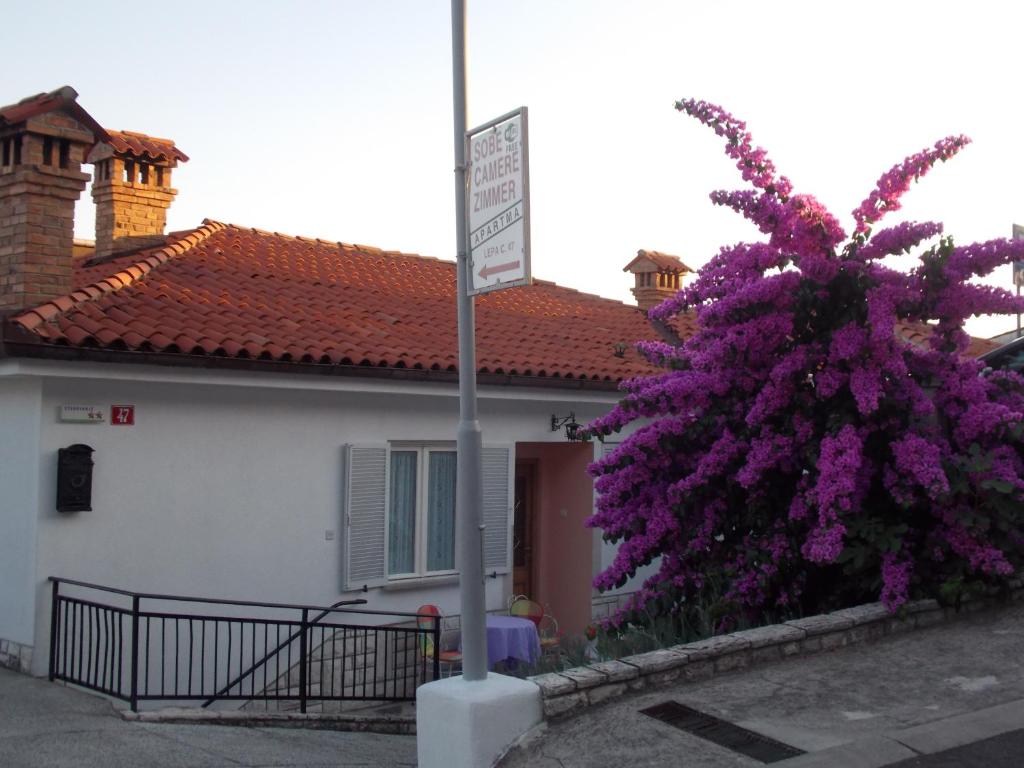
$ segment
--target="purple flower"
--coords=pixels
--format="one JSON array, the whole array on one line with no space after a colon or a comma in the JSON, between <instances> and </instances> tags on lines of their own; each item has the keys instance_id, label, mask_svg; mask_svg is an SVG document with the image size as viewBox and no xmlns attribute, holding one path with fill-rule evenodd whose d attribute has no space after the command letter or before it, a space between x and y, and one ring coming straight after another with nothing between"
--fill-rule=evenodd
<instances>
[{"instance_id":1,"label":"purple flower","mask_svg":"<svg viewBox=\"0 0 1024 768\"><path fill-rule=\"evenodd\" d=\"M815 197L795 193L739 119L705 101L685 100L676 105L722 138L748 189L712 193L712 202L732 208L757 225L765 241L723 247L687 286L648 313L652 319L669 322L683 312L698 331L680 343L640 342L636 348L662 372L623 383L621 404L586 429L588 437L632 429L615 450L591 466L598 497L590 524L619 546L614 561L593 583L602 590L620 587L642 567L660 558L660 565L611 624L633 621L653 606L688 620L717 600L727 603L718 628L786 606L819 611L815 596L833 600L828 585L855 600L879 595L890 611L907 602L911 589L933 595L947 579L980 579L993 584L1024 565L1024 378L1006 370L982 376L982 364L963 355L969 341L962 324L972 313L1015 312L1024 302L1003 290L968 281L1024 256L1024 243L1002 240L958 247L944 234L940 223L904 223L872 233L871 226L897 207L911 183L966 145L964 136L945 139L887 171L857 210L851 238ZM885 258L922 248L919 267L907 273L885 266ZM907 342L904 330L913 330L919 340Z\"/></svg>"},{"instance_id":2,"label":"purple flower","mask_svg":"<svg viewBox=\"0 0 1024 768\"><path fill-rule=\"evenodd\" d=\"M885 229L872 234L868 243L858 249L856 256L859 260L866 261L883 258L890 255L908 253L926 239L942 233L943 229L942 224L929 222L922 223L904 222L894 227Z\"/></svg>"},{"instance_id":3,"label":"purple flower","mask_svg":"<svg viewBox=\"0 0 1024 768\"><path fill-rule=\"evenodd\" d=\"M883 586L881 596L881 601L889 610L894 612L902 605L907 602L908 598L912 565L908 560L899 560L895 554L888 553L883 557L882 570L881 568Z\"/></svg>"},{"instance_id":4,"label":"purple flower","mask_svg":"<svg viewBox=\"0 0 1024 768\"><path fill-rule=\"evenodd\" d=\"M945 471L942 466L942 455L940 447L919 435L907 434L891 443L895 467L905 483L912 482L922 488L930 498L936 499L950 491L949 484Z\"/></svg>"},{"instance_id":5,"label":"purple flower","mask_svg":"<svg viewBox=\"0 0 1024 768\"><path fill-rule=\"evenodd\" d=\"M901 208L900 199L905 192L909 190L911 182L921 179L938 161L946 161L971 141L965 136L943 138L932 147L909 157L889 170L879 178L875 190L854 210L853 215L858 224L854 234L865 234L869 229L869 225L880 219L885 213Z\"/></svg>"}]
</instances>

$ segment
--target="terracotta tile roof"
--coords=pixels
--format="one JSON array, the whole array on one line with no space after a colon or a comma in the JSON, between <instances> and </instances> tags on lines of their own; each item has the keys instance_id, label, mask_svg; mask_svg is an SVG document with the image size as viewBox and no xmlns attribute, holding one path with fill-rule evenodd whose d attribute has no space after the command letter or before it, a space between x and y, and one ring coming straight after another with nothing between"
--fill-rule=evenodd
<instances>
[{"instance_id":1,"label":"terracotta tile roof","mask_svg":"<svg viewBox=\"0 0 1024 768\"><path fill-rule=\"evenodd\" d=\"M648 260L654 263L660 270L673 271L684 273L694 272L693 270L682 262L678 257L660 252L640 249L637 253L637 256L628 264L623 269L623 271L630 271L633 266L639 261L644 260Z\"/></svg>"},{"instance_id":2,"label":"terracotta tile roof","mask_svg":"<svg viewBox=\"0 0 1024 768\"><path fill-rule=\"evenodd\" d=\"M280 362L453 372L457 370L456 278L454 262L364 246L295 237L206 220L198 229L169 235L167 245L100 261L77 258L74 269L75 291L15 316L12 321L29 337L48 346L153 353L182 360L194 355ZM535 284L487 294L476 301L477 359L479 373L545 379L570 379L610 383L655 371L632 347L636 340L687 337L697 330L693 315L678 316L668 327L650 323L636 307L537 280ZM928 327L903 324L896 330L911 342L924 343ZM970 353L978 355L996 345L975 338ZM624 356L616 355L616 343L626 344Z\"/></svg>"},{"instance_id":3,"label":"terracotta tile roof","mask_svg":"<svg viewBox=\"0 0 1024 768\"><path fill-rule=\"evenodd\" d=\"M175 146L174 140L152 137L141 133L129 131L116 131L108 129L109 138L108 142L116 152L124 154L131 154L141 158L148 157L155 160L180 161L188 161L188 156Z\"/></svg>"},{"instance_id":4,"label":"terracotta tile roof","mask_svg":"<svg viewBox=\"0 0 1024 768\"><path fill-rule=\"evenodd\" d=\"M15 104L0 107L0 125L5 124L11 125L22 122L36 116L57 110L66 111L91 130L97 139L106 139L107 133L76 101L78 94L71 86L64 86L48 93L42 93L23 99Z\"/></svg>"},{"instance_id":5,"label":"terracotta tile roof","mask_svg":"<svg viewBox=\"0 0 1024 768\"><path fill-rule=\"evenodd\" d=\"M896 329L899 334L908 341L922 346L926 344L931 333L930 326L923 324L915 323L899 322ZM999 344L990 340L977 337L972 337L966 353L972 357L979 357L997 348Z\"/></svg>"},{"instance_id":6,"label":"terracotta tile roof","mask_svg":"<svg viewBox=\"0 0 1024 768\"><path fill-rule=\"evenodd\" d=\"M75 269L75 292L15 316L14 322L51 345L305 363L455 371L457 363L456 282L455 263L368 247L294 237L209 221L168 245L99 263L84 262ZM660 338L658 332L636 307L536 280L535 284L480 296L476 303L477 357L479 372L532 377L597 380L610 383L654 370L631 347L636 340ZM615 342L628 345L623 358L615 355Z\"/></svg>"}]
</instances>

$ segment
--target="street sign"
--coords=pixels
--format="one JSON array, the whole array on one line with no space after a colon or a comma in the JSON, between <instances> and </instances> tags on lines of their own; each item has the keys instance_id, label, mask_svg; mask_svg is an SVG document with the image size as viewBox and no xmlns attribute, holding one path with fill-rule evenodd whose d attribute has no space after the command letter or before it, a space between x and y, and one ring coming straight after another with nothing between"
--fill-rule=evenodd
<instances>
[{"instance_id":1,"label":"street sign","mask_svg":"<svg viewBox=\"0 0 1024 768\"><path fill-rule=\"evenodd\" d=\"M1014 284L1019 287L1024 286L1024 261L1015 261L1012 263ZM1013 226L1013 239L1024 240L1024 226L1015 224Z\"/></svg>"},{"instance_id":2,"label":"street sign","mask_svg":"<svg viewBox=\"0 0 1024 768\"><path fill-rule=\"evenodd\" d=\"M474 295L530 283L530 242L527 107L521 108L466 132L468 177L466 204L469 233L469 271L468 294Z\"/></svg>"}]
</instances>

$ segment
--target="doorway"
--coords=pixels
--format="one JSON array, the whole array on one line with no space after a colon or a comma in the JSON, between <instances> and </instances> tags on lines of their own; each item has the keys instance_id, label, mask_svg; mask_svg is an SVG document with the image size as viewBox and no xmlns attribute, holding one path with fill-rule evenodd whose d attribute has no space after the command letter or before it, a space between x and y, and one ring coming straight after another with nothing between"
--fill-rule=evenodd
<instances>
[{"instance_id":1,"label":"doorway","mask_svg":"<svg viewBox=\"0 0 1024 768\"><path fill-rule=\"evenodd\" d=\"M534 594L534 556L537 462L533 460L517 460L515 464L514 508L513 529L513 595L523 595L533 598Z\"/></svg>"}]
</instances>

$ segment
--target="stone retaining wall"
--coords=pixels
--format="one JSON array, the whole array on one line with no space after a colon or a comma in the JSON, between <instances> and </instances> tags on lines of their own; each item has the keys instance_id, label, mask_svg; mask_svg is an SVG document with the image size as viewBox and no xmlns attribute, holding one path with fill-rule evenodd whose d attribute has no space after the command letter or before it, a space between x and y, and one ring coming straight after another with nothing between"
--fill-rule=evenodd
<instances>
[{"instance_id":1,"label":"stone retaining wall","mask_svg":"<svg viewBox=\"0 0 1024 768\"><path fill-rule=\"evenodd\" d=\"M599 621L610 617L626 606L627 602L637 593L635 591L627 592L610 595L599 594L592 597L591 604L591 611L592 621Z\"/></svg>"},{"instance_id":2,"label":"stone retaining wall","mask_svg":"<svg viewBox=\"0 0 1024 768\"><path fill-rule=\"evenodd\" d=\"M718 674L748 667L752 665L830 650L940 623L959 615L955 609L942 607L933 599L909 602L898 615L892 615L880 602L724 635L650 652L528 678L541 687L545 719L553 719L566 716L626 693L681 680L703 680ZM991 596L964 602L958 613L965 614L996 605L997 599ZM1024 594L1019 579L1013 586L1012 599L1021 599Z\"/></svg>"},{"instance_id":3,"label":"stone retaining wall","mask_svg":"<svg viewBox=\"0 0 1024 768\"><path fill-rule=\"evenodd\" d=\"M27 674L30 674L32 651L32 646L21 644L11 640L0 639L0 667L3 667Z\"/></svg>"}]
</instances>

